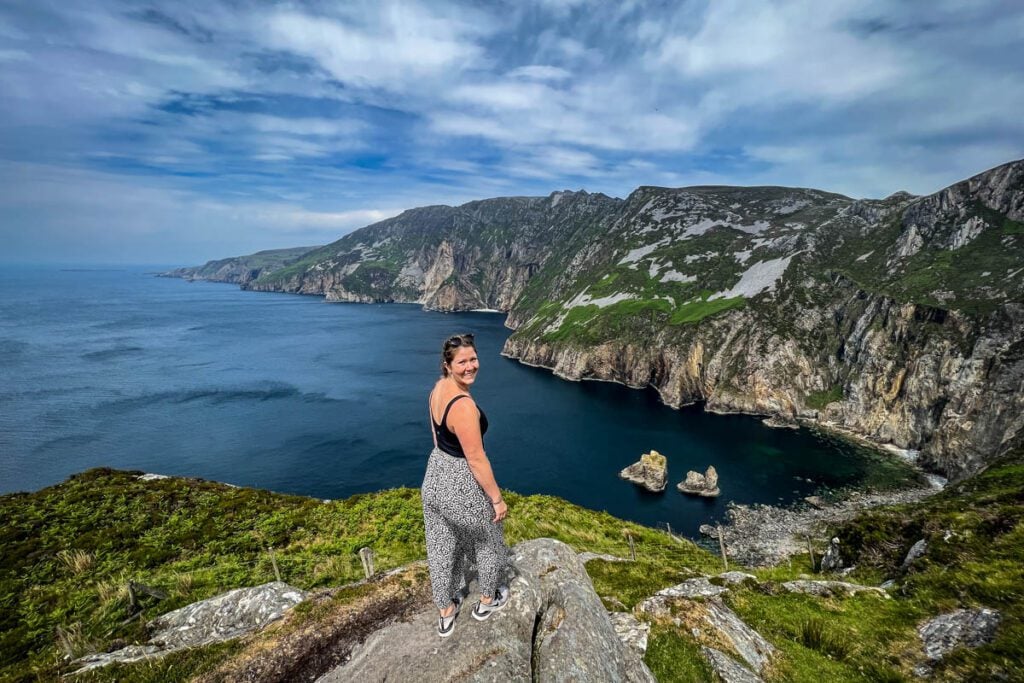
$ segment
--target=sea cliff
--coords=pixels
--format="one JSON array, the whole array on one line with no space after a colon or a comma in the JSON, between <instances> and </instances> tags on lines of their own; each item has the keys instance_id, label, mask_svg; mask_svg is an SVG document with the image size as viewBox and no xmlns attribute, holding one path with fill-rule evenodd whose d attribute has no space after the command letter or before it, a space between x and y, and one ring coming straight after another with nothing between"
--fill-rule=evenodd
<instances>
[{"instance_id":1,"label":"sea cliff","mask_svg":"<svg viewBox=\"0 0 1024 683\"><path fill-rule=\"evenodd\" d=\"M900 191L882 200L858 200L813 189L769 187L639 188L624 200L583 192L557 192L545 197L501 197L462 205L422 207L359 230L284 265L239 282L244 289L315 294L337 302L407 302L442 311L492 309L507 312L506 325L513 330L503 354L571 379L604 379L637 387L654 386L669 406L702 402L709 411L760 413L782 422L809 422L919 453L923 464L956 479L977 471L1024 436L1024 164L1017 160L921 198ZM202 277L202 269L184 269L177 276Z\"/></svg>"}]
</instances>

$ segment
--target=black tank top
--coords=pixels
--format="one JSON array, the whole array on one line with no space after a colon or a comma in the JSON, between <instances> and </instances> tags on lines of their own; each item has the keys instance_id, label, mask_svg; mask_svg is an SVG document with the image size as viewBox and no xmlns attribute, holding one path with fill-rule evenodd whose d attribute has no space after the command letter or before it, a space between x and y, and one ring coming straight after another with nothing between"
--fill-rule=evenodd
<instances>
[{"instance_id":1,"label":"black tank top","mask_svg":"<svg viewBox=\"0 0 1024 683\"><path fill-rule=\"evenodd\" d=\"M464 458L465 454L456 434L447 427L447 417L452 405L459 399L469 397L465 394L461 394L451 398L444 411L440 425L434 421L432 411L430 411L431 422L436 435L438 448L451 456ZM480 416L480 430L482 438L488 427L488 421L483 411L477 406Z\"/></svg>"}]
</instances>

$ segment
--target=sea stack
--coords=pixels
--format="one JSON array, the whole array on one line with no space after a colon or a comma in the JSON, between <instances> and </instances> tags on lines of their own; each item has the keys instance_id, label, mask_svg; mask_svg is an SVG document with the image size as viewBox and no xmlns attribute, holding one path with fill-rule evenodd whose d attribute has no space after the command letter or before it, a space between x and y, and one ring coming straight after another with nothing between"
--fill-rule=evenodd
<instances>
[{"instance_id":1,"label":"sea stack","mask_svg":"<svg viewBox=\"0 0 1024 683\"><path fill-rule=\"evenodd\" d=\"M709 466L703 475L695 471L688 471L687 475L685 480L677 484L677 489L683 493L705 497L715 497L720 494L720 490L718 486L718 477L717 472L713 466Z\"/></svg>"},{"instance_id":2,"label":"sea stack","mask_svg":"<svg viewBox=\"0 0 1024 683\"><path fill-rule=\"evenodd\" d=\"M661 492L665 490L667 483L667 462L665 456L652 449L649 453L643 454L640 460L625 468L620 472L619 476L638 485L642 486L652 492Z\"/></svg>"}]
</instances>

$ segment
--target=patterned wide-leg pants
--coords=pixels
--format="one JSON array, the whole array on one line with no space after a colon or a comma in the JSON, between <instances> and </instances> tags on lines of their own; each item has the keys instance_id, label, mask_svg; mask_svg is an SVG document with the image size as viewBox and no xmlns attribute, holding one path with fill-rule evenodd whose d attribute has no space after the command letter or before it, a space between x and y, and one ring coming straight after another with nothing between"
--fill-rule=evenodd
<instances>
[{"instance_id":1,"label":"patterned wide-leg pants","mask_svg":"<svg viewBox=\"0 0 1024 683\"><path fill-rule=\"evenodd\" d=\"M450 605L456 592L465 587L465 576L470 563L475 560L478 572L479 590L482 595L493 595L505 573L508 561L508 550L503 537L503 522L493 523L493 506L474 477L465 458L453 457L436 448L430 454L425 477L421 487L428 561L434 602L440 610Z\"/></svg>"}]
</instances>

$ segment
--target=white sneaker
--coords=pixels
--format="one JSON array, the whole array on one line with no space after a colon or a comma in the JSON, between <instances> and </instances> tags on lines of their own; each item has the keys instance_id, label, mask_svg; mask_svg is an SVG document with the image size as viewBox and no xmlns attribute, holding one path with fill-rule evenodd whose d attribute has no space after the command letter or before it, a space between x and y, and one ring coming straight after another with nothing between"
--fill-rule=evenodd
<instances>
[{"instance_id":1,"label":"white sneaker","mask_svg":"<svg viewBox=\"0 0 1024 683\"><path fill-rule=\"evenodd\" d=\"M444 617L439 616L438 627L438 635L443 638L450 636L453 632L456 619L460 611L462 599L459 595L453 601L455 608L451 615Z\"/></svg>"},{"instance_id":2,"label":"white sneaker","mask_svg":"<svg viewBox=\"0 0 1024 683\"><path fill-rule=\"evenodd\" d=\"M495 593L494 597L490 603L477 602L472 612L472 616L476 619L480 621L486 620L492 613L501 609L508 603L510 596L510 589L506 586L500 586Z\"/></svg>"}]
</instances>

